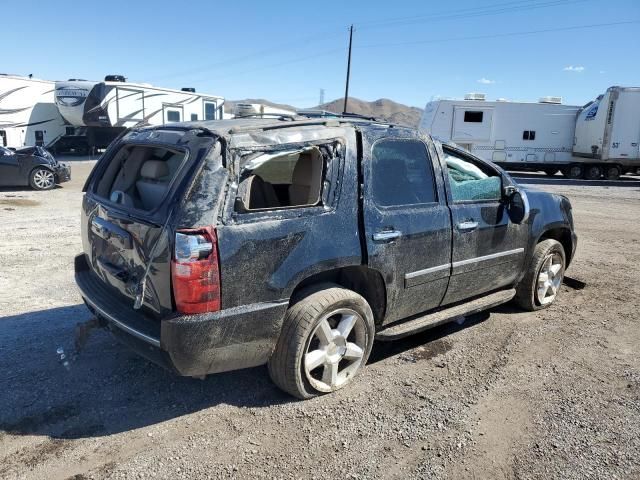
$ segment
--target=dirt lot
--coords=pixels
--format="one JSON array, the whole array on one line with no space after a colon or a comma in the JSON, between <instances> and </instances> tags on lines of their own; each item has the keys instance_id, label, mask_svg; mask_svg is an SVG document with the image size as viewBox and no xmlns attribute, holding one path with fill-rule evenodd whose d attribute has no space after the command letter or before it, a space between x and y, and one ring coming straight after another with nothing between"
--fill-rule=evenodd
<instances>
[{"instance_id":1,"label":"dirt lot","mask_svg":"<svg viewBox=\"0 0 640 480\"><path fill-rule=\"evenodd\" d=\"M580 238L579 251L568 274L588 283L582 291L564 287L556 305L540 313L522 313L507 306L394 344L376 344L368 367L350 389L307 402L293 401L270 384L265 367L212 376L203 381L175 377L131 353L103 331L94 332L85 350L67 371L58 361L56 348L72 349L74 326L90 318L73 284L72 258L80 250L79 223L80 188L92 162L75 162L72 182L51 192L0 189L0 359L2 386L0 393L0 478L52 479L153 478L508 478L617 479L640 478L640 373L638 311L640 300L640 179L628 177L618 182L571 182L532 175L522 180L544 189L570 195Z\"/></svg>"}]
</instances>

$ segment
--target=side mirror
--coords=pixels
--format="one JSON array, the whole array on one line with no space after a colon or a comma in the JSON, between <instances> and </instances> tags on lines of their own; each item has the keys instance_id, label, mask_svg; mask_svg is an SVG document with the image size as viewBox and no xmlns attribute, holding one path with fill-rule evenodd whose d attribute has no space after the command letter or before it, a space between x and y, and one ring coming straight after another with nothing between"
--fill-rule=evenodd
<instances>
[{"instance_id":1,"label":"side mirror","mask_svg":"<svg viewBox=\"0 0 640 480\"><path fill-rule=\"evenodd\" d=\"M507 211L512 222L518 224L526 223L529 217L530 209L528 199L526 193L514 186L507 186L504 190L504 194L506 198Z\"/></svg>"}]
</instances>

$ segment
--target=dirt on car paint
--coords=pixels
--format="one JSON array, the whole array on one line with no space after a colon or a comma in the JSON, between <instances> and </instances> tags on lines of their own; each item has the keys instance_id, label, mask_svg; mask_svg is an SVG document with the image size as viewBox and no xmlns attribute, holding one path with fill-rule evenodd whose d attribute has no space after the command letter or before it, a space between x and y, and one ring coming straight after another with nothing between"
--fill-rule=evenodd
<instances>
[{"instance_id":1,"label":"dirt on car paint","mask_svg":"<svg viewBox=\"0 0 640 480\"><path fill-rule=\"evenodd\" d=\"M527 314L507 305L398 342L375 344L370 364L349 388L308 402L296 402L272 386L264 367L210 376L203 381L176 377L132 353L101 330L92 330L72 368L66 371L55 359L56 346L73 345L77 323L93 320L74 287L72 257L81 250L79 231L80 190L91 163L73 163L73 181L51 192L19 192L26 198L43 203L0 213L0 363L5 387L0 392L0 477L9 479L226 478L508 478L619 478L640 478L640 359L636 353L640 338L637 322L640 293L640 225L640 178L626 176L616 184L576 185L569 181L528 174L525 182L571 197L579 238L577 255L567 274L587 284L581 290L563 286L557 303L547 310Z\"/></svg>"}]
</instances>

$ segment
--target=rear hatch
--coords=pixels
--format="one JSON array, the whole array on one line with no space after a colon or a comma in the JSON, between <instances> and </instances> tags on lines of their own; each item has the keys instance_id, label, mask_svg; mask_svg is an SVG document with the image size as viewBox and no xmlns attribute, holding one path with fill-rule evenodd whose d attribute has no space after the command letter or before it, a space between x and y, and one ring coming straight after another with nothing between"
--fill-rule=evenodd
<instances>
[{"instance_id":1,"label":"rear hatch","mask_svg":"<svg viewBox=\"0 0 640 480\"><path fill-rule=\"evenodd\" d=\"M195 179L203 169L209 154L220 150L211 148L215 143L214 136L201 130L173 128L159 128L134 131L124 136L104 154L85 185L86 194L83 200L82 217L83 250L92 271L116 296L115 300L130 304L132 308L141 308L155 318L164 317L173 310L171 286L171 265L175 228L191 226L185 203ZM219 153L213 161L222 169Z\"/></svg>"}]
</instances>

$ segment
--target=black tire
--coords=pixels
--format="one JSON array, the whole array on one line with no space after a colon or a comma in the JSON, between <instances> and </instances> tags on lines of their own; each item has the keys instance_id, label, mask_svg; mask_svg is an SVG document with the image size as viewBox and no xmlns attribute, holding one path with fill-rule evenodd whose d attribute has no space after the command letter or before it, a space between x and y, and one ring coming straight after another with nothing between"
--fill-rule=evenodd
<instances>
[{"instance_id":1,"label":"black tire","mask_svg":"<svg viewBox=\"0 0 640 480\"><path fill-rule=\"evenodd\" d=\"M583 177L584 169L582 165L577 164L573 164L566 167L563 171L564 176L571 179L580 179Z\"/></svg>"},{"instance_id":2,"label":"black tire","mask_svg":"<svg viewBox=\"0 0 640 480\"><path fill-rule=\"evenodd\" d=\"M548 256L554 254L558 254L561 259L562 267L559 273L560 275L559 285L562 285L562 280L566 266L566 256L563 246L558 241L551 239L547 239L537 244L525 275L516 288L516 295L514 298L514 302L523 309L529 311L534 311L549 307L554 302L557 297L557 293L549 303L542 304L538 298L537 292L539 276L544 263Z\"/></svg>"},{"instance_id":3,"label":"black tire","mask_svg":"<svg viewBox=\"0 0 640 480\"><path fill-rule=\"evenodd\" d=\"M599 180L602 176L602 172L603 174L602 168L598 165L588 165L584 172L584 178L588 180Z\"/></svg>"},{"instance_id":4,"label":"black tire","mask_svg":"<svg viewBox=\"0 0 640 480\"><path fill-rule=\"evenodd\" d=\"M268 368L271 379L282 390L300 399L307 399L329 392L317 390L309 381L303 364L307 350L321 321L325 320L330 313L342 309L346 309L356 312L362 321L358 320L358 328L363 354L355 372L349 374L343 385L335 388L336 390L349 384L366 363L372 348L375 334L375 325L372 311L366 300L357 293L333 284L326 284L317 289L313 290L289 308L285 316L281 333L275 349L268 363Z\"/></svg>"},{"instance_id":5,"label":"black tire","mask_svg":"<svg viewBox=\"0 0 640 480\"><path fill-rule=\"evenodd\" d=\"M55 186L55 176L52 171L46 168L42 167L37 167L30 173L29 178L29 183L31 187L35 190L52 190Z\"/></svg>"},{"instance_id":6,"label":"black tire","mask_svg":"<svg viewBox=\"0 0 640 480\"><path fill-rule=\"evenodd\" d=\"M559 169L555 168L556 169L548 168L550 169L545 169L544 172L547 176L555 176Z\"/></svg>"},{"instance_id":7,"label":"black tire","mask_svg":"<svg viewBox=\"0 0 640 480\"><path fill-rule=\"evenodd\" d=\"M614 166L607 166L604 172L604 175L607 180L618 180L621 174L621 170L620 167L614 165Z\"/></svg>"}]
</instances>

